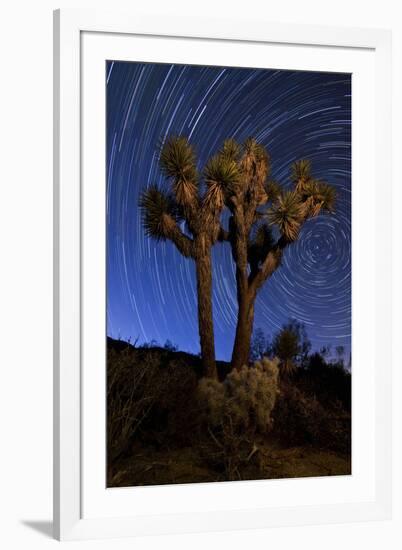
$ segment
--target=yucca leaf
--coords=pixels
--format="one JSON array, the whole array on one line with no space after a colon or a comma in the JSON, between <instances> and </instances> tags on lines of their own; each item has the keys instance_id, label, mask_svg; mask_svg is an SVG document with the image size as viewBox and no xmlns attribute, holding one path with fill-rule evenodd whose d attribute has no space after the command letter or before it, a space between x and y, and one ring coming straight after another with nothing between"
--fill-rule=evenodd
<instances>
[{"instance_id":1,"label":"yucca leaf","mask_svg":"<svg viewBox=\"0 0 402 550\"><path fill-rule=\"evenodd\" d=\"M304 213L303 205L300 199L300 195L294 191L286 191L279 195L270 209L267 214L269 222L273 225L277 225L281 233L288 241L293 241L297 239Z\"/></svg>"},{"instance_id":2,"label":"yucca leaf","mask_svg":"<svg viewBox=\"0 0 402 550\"><path fill-rule=\"evenodd\" d=\"M243 145L243 158L248 159L256 163L264 163L267 168L270 160L269 155L264 146L259 143L253 138L247 138Z\"/></svg>"},{"instance_id":3,"label":"yucca leaf","mask_svg":"<svg viewBox=\"0 0 402 550\"><path fill-rule=\"evenodd\" d=\"M232 160L236 161L239 160L241 149L240 145L233 139L231 138L224 141L221 151L222 156L227 157Z\"/></svg>"},{"instance_id":4,"label":"yucca leaf","mask_svg":"<svg viewBox=\"0 0 402 550\"><path fill-rule=\"evenodd\" d=\"M336 189L332 186L324 182L319 182L319 192L321 197L322 203L322 209L328 212L333 212L335 208L336 196Z\"/></svg>"},{"instance_id":5,"label":"yucca leaf","mask_svg":"<svg viewBox=\"0 0 402 550\"><path fill-rule=\"evenodd\" d=\"M193 148L185 137L172 137L167 140L162 148L160 160L161 169L165 176L173 180L173 190L178 204L185 206L194 204L197 197L197 175L195 155Z\"/></svg>"},{"instance_id":6,"label":"yucca leaf","mask_svg":"<svg viewBox=\"0 0 402 550\"><path fill-rule=\"evenodd\" d=\"M169 138L165 143L162 148L160 159L161 168L164 174L169 178L195 180L197 175L196 170L195 154L193 149L186 137L174 137Z\"/></svg>"},{"instance_id":7,"label":"yucca leaf","mask_svg":"<svg viewBox=\"0 0 402 550\"><path fill-rule=\"evenodd\" d=\"M301 191L305 183L310 179L311 175L311 162L307 159L302 159L297 161L292 164L291 171L291 180L295 183L297 191Z\"/></svg>"},{"instance_id":8,"label":"yucca leaf","mask_svg":"<svg viewBox=\"0 0 402 550\"><path fill-rule=\"evenodd\" d=\"M268 199L265 187L266 179L269 174L270 168L270 159L268 154L264 147L253 138L248 138L244 143L242 149L242 154L240 162L241 179L242 187L250 201L250 205L256 202L260 205L266 203Z\"/></svg>"},{"instance_id":9,"label":"yucca leaf","mask_svg":"<svg viewBox=\"0 0 402 550\"><path fill-rule=\"evenodd\" d=\"M169 220L175 220L175 205L171 196L161 190L156 186L151 186L150 188L143 192L140 198L139 205L141 210L143 225L147 236L160 240L166 240L169 227Z\"/></svg>"},{"instance_id":10,"label":"yucca leaf","mask_svg":"<svg viewBox=\"0 0 402 550\"><path fill-rule=\"evenodd\" d=\"M268 200L274 200L280 195L281 191L281 187L279 183L273 180L269 180L265 185L265 190L268 197Z\"/></svg>"},{"instance_id":11,"label":"yucca leaf","mask_svg":"<svg viewBox=\"0 0 402 550\"><path fill-rule=\"evenodd\" d=\"M320 180L309 180L305 185L302 193L304 201L308 202L310 210L309 214L312 216L316 216L322 210L333 213L336 199L336 191L334 187Z\"/></svg>"},{"instance_id":12,"label":"yucca leaf","mask_svg":"<svg viewBox=\"0 0 402 550\"><path fill-rule=\"evenodd\" d=\"M232 191L239 180L240 175L238 166L235 160L220 153L210 159L204 169L204 176L207 189L203 203L218 210L222 210L227 195Z\"/></svg>"},{"instance_id":13,"label":"yucca leaf","mask_svg":"<svg viewBox=\"0 0 402 550\"><path fill-rule=\"evenodd\" d=\"M222 187L227 188L239 179L239 171L237 163L231 158L219 154L212 157L205 166L204 175L207 186L214 185L217 181Z\"/></svg>"}]
</instances>

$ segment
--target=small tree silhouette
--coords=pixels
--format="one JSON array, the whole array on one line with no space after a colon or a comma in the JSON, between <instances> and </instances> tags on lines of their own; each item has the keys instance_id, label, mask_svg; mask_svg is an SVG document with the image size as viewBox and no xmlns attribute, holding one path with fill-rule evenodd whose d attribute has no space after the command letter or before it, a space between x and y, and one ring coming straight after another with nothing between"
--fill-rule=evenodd
<instances>
[{"instance_id":1,"label":"small tree silhouette","mask_svg":"<svg viewBox=\"0 0 402 550\"><path fill-rule=\"evenodd\" d=\"M285 327L274 337L273 344L273 354L278 357L280 361L279 366L281 375L285 377L289 377L295 372L296 368L295 359L300 353L302 348L299 339L299 335L290 327Z\"/></svg>"}]
</instances>

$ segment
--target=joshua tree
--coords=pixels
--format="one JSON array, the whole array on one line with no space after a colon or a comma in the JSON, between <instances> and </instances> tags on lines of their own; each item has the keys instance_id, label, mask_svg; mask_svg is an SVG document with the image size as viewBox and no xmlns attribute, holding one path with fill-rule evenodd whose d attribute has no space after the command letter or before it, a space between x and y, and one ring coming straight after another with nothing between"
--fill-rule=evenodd
<instances>
[{"instance_id":1,"label":"joshua tree","mask_svg":"<svg viewBox=\"0 0 402 550\"><path fill-rule=\"evenodd\" d=\"M332 212L335 200L335 189L326 183L315 179L311 176L311 166L309 160L301 160L293 164L291 172L293 186L291 190L282 189L277 183L269 179L270 169L270 158L265 148L253 139L249 139L241 146L231 139L226 141L215 159L216 168L230 166L232 177L220 182L223 186L221 191L225 204L231 212L228 230L221 230L218 235L220 239L229 241L232 249L232 255L236 265L236 275L238 306L238 316L235 340L232 357L232 367L238 369L248 362L254 317L254 307L258 291L280 265L283 252L286 247L298 239L301 227L309 218L317 215L322 211ZM273 230L276 226L276 237Z\"/></svg>"},{"instance_id":2,"label":"joshua tree","mask_svg":"<svg viewBox=\"0 0 402 550\"><path fill-rule=\"evenodd\" d=\"M147 235L158 240L171 240L182 255L194 260L196 268L199 332L204 375L213 378L217 377L215 358L212 304L212 282L211 247L221 235L220 215L224 205L223 189L235 178L231 170L232 164L219 161L214 156L206 165L204 171L204 186L197 171L194 150L184 137L173 137L166 142L161 151L160 166L170 185L168 191L153 185L141 195L140 203L143 213L143 224ZM185 222L185 230L182 229L182 222Z\"/></svg>"},{"instance_id":3,"label":"joshua tree","mask_svg":"<svg viewBox=\"0 0 402 550\"><path fill-rule=\"evenodd\" d=\"M238 317L232 357L232 367L238 369L248 362L253 325L255 301L259 290L280 265L284 249L298 239L301 227L307 220L323 211L332 212L335 200L335 191L333 187L312 177L310 161L301 160L293 164L291 172L293 188L287 191L270 179L270 158L265 148L253 139L248 139L242 146L231 139L225 141L221 150L207 162L203 174L203 183L197 171L194 151L185 137L169 138L162 149L160 161L161 167L170 184L169 191L153 186L143 193L140 202L146 234L158 240L171 240L182 255L194 259L196 267L199 331L202 357L205 375L216 378L212 305L212 281L211 248L217 240L229 242L236 267L236 277L238 308ZM221 226L220 217L225 205L230 211L229 225L227 231ZM180 226L185 221L186 231Z\"/></svg>"}]
</instances>

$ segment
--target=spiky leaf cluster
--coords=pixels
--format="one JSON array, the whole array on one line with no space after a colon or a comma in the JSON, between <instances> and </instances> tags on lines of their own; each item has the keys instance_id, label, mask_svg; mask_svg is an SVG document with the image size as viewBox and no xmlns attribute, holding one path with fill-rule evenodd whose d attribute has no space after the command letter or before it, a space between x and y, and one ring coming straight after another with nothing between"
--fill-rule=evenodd
<instances>
[{"instance_id":1,"label":"spiky leaf cluster","mask_svg":"<svg viewBox=\"0 0 402 550\"><path fill-rule=\"evenodd\" d=\"M281 187L280 185L277 181L273 180L269 180L265 185L265 191L267 195L268 200L271 201L275 200L280 194L281 192Z\"/></svg>"},{"instance_id":2,"label":"spiky leaf cluster","mask_svg":"<svg viewBox=\"0 0 402 550\"><path fill-rule=\"evenodd\" d=\"M312 217L318 215L320 211L333 212L336 198L336 189L323 181L310 179L304 186L302 197L306 203L307 209L307 215Z\"/></svg>"},{"instance_id":3,"label":"spiky leaf cluster","mask_svg":"<svg viewBox=\"0 0 402 550\"><path fill-rule=\"evenodd\" d=\"M152 186L141 195L139 205L141 209L144 229L147 236L160 240L165 240L168 236L169 228L171 224L176 218L177 214L174 202L171 196L162 191L156 186Z\"/></svg>"},{"instance_id":4,"label":"spiky leaf cluster","mask_svg":"<svg viewBox=\"0 0 402 550\"><path fill-rule=\"evenodd\" d=\"M303 218L304 213L304 209L298 193L294 191L285 191L279 195L268 212L268 219L271 224L278 227L282 236L291 242L297 239Z\"/></svg>"},{"instance_id":5,"label":"spiky leaf cluster","mask_svg":"<svg viewBox=\"0 0 402 550\"><path fill-rule=\"evenodd\" d=\"M306 159L302 159L297 161L292 164L291 171L291 179L296 185L296 190L301 191L304 185L311 177L311 162Z\"/></svg>"},{"instance_id":6,"label":"spiky leaf cluster","mask_svg":"<svg viewBox=\"0 0 402 550\"><path fill-rule=\"evenodd\" d=\"M262 186L264 185L266 177L268 176L270 168L270 159L266 149L253 138L248 138L243 145L243 153L241 161L241 167L246 181L250 183L256 180Z\"/></svg>"},{"instance_id":7,"label":"spiky leaf cluster","mask_svg":"<svg viewBox=\"0 0 402 550\"><path fill-rule=\"evenodd\" d=\"M221 151L221 155L235 161L238 161L240 157L241 152L241 148L240 145L233 139L231 138L224 141Z\"/></svg>"},{"instance_id":8,"label":"spiky leaf cluster","mask_svg":"<svg viewBox=\"0 0 402 550\"><path fill-rule=\"evenodd\" d=\"M239 181L239 170L236 161L231 156L220 153L210 159L205 168L204 173L205 181L207 188L205 199L206 204L210 205L215 209L220 210L223 208L226 196L230 191Z\"/></svg>"},{"instance_id":9,"label":"spiky leaf cluster","mask_svg":"<svg viewBox=\"0 0 402 550\"><path fill-rule=\"evenodd\" d=\"M269 156L264 146L259 143L253 138L247 138L243 145L244 155L252 159L256 162L264 162L267 166L269 162Z\"/></svg>"},{"instance_id":10,"label":"spiky leaf cluster","mask_svg":"<svg viewBox=\"0 0 402 550\"><path fill-rule=\"evenodd\" d=\"M171 137L166 142L162 148L160 159L161 168L166 177L172 179L173 183L173 190L178 204L185 206L193 204L197 197L197 175L195 155L193 148L185 137Z\"/></svg>"},{"instance_id":11,"label":"spiky leaf cluster","mask_svg":"<svg viewBox=\"0 0 402 550\"><path fill-rule=\"evenodd\" d=\"M310 185L312 186L312 195L314 199L314 202L320 204L320 208L328 212L333 212L334 210L336 198L336 191L334 187L322 181L313 180L309 186L309 183L307 188L310 192Z\"/></svg>"}]
</instances>

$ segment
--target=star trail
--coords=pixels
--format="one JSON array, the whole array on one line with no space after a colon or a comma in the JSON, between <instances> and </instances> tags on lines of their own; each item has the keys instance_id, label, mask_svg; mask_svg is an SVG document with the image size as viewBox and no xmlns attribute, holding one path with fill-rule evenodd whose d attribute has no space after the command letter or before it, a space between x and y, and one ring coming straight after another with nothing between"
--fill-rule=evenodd
<instances>
[{"instance_id":1,"label":"star trail","mask_svg":"<svg viewBox=\"0 0 402 550\"><path fill-rule=\"evenodd\" d=\"M136 63L109 61L106 67L107 104L107 334L113 337L142 343L154 340L163 345L168 339L184 351L199 353L194 262L181 256L170 242L156 242L146 237L142 226L138 202L140 193L152 184L166 185L158 166L158 148L169 135L186 135L196 148L199 171L226 138L231 137L241 142L251 135L266 147L272 157L272 177L286 187L292 186L289 177L291 163L301 158L311 159L315 177L325 180L337 188L336 214L322 215L305 223L298 241L286 249L282 265L266 283L257 297L254 327L272 336L290 317L303 322L315 349L324 345L343 346L349 354L351 337L351 76L347 74L261 69ZM229 245L218 243L213 248L214 276L213 299L217 359L230 360L237 317L237 305L234 266Z\"/></svg>"}]
</instances>

